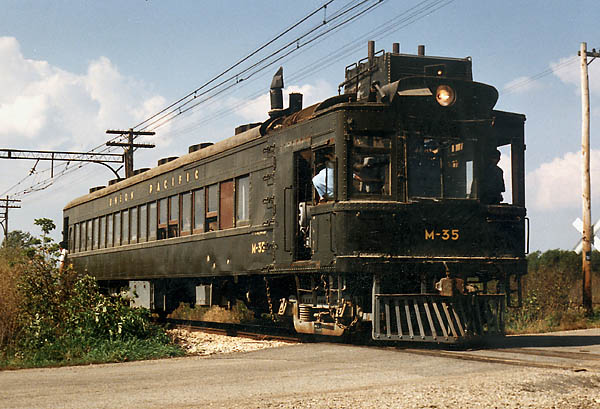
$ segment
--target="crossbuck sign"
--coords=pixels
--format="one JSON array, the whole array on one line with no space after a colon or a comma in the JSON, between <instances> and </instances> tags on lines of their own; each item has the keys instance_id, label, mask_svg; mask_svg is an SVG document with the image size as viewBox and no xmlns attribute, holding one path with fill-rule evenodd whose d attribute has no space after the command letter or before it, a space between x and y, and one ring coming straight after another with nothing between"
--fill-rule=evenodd
<instances>
[{"instance_id":1,"label":"crossbuck sign","mask_svg":"<svg viewBox=\"0 0 600 409\"><path fill-rule=\"evenodd\" d=\"M595 236L596 231L600 232L600 219L592 226L592 248L598 250L594 245L595 240L600 240L599 236ZM579 233L583 234L583 221L578 217L572 224ZM581 238L576 246L575 245L574 251L577 253L581 253L583 244Z\"/></svg>"}]
</instances>

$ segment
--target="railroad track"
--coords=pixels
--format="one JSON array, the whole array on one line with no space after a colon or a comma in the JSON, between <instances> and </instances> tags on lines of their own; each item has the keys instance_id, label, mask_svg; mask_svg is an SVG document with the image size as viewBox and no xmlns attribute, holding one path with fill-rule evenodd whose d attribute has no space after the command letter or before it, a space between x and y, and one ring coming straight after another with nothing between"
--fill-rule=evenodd
<instances>
[{"instance_id":1,"label":"railroad track","mask_svg":"<svg viewBox=\"0 0 600 409\"><path fill-rule=\"evenodd\" d=\"M409 346L384 346L365 341L366 337L358 338L353 340L345 339L339 341L340 342L397 351L403 353L444 358L536 368L566 370L576 372L600 372L600 354L586 351L560 350L552 349L508 346L504 347L502 343L509 344L508 339L496 341L492 347L464 350L455 350L441 349L437 346L429 344L417 347ZM165 319L168 324L181 328L201 331L223 335L242 337L260 340L277 340L291 342L312 342L316 341L333 342L329 337L304 336L296 333L293 329L267 324L239 324L173 319Z\"/></svg>"},{"instance_id":2,"label":"railroad track","mask_svg":"<svg viewBox=\"0 0 600 409\"><path fill-rule=\"evenodd\" d=\"M224 323L205 321L174 319L168 318L163 321L178 328L203 331L216 334L249 338L261 340L275 340L291 342L302 342L306 340L294 331L285 327L263 324L246 324Z\"/></svg>"}]
</instances>

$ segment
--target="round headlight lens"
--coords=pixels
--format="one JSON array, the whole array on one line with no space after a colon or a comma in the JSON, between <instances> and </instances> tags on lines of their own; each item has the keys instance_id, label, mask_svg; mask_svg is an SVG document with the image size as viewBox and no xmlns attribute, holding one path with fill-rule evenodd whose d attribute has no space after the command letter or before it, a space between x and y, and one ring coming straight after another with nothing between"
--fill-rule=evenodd
<instances>
[{"instance_id":1,"label":"round headlight lens","mask_svg":"<svg viewBox=\"0 0 600 409\"><path fill-rule=\"evenodd\" d=\"M450 106L456 101L456 96L454 90L450 87L446 85L441 85L437 88L436 95L436 99L439 104L445 107Z\"/></svg>"}]
</instances>

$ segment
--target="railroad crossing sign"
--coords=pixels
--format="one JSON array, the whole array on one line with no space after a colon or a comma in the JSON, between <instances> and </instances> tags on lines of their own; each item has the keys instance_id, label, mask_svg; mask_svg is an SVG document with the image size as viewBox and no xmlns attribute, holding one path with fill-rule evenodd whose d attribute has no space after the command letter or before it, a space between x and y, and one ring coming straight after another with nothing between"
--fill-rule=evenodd
<instances>
[{"instance_id":1,"label":"railroad crossing sign","mask_svg":"<svg viewBox=\"0 0 600 409\"><path fill-rule=\"evenodd\" d=\"M599 249L594 246L594 242L598 239L600 243L600 237L594 235L597 230L600 234L600 219L592 226L592 248L597 250ZM583 234L583 221L578 217L572 224L579 233ZM577 253L581 253L583 244L581 238L578 243L573 250Z\"/></svg>"}]
</instances>

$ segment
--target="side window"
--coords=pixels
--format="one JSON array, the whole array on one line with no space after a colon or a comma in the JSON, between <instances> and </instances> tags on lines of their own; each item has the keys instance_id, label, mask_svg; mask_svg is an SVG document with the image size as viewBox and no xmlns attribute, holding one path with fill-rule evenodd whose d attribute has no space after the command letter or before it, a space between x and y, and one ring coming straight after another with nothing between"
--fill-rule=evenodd
<instances>
[{"instance_id":1,"label":"side window","mask_svg":"<svg viewBox=\"0 0 600 409\"><path fill-rule=\"evenodd\" d=\"M236 180L236 186L235 190L236 196L236 225L244 221L249 221L250 217L249 216L249 176L244 176Z\"/></svg>"},{"instance_id":2,"label":"side window","mask_svg":"<svg viewBox=\"0 0 600 409\"><path fill-rule=\"evenodd\" d=\"M122 213L122 244L128 244L129 242L129 210L124 210Z\"/></svg>"},{"instance_id":3,"label":"side window","mask_svg":"<svg viewBox=\"0 0 600 409\"><path fill-rule=\"evenodd\" d=\"M78 223L74 225L75 229L75 241L74 250L75 252L79 252L80 250L80 224Z\"/></svg>"},{"instance_id":4,"label":"side window","mask_svg":"<svg viewBox=\"0 0 600 409\"><path fill-rule=\"evenodd\" d=\"M92 242L93 237L92 226L92 220L88 220L86 224L87 224L87 228L86 245L86 250L91 250L93 241Z\"/></svg>"},{"instance_id":5,"label":"side window","mask_svg":"<svg viewBox=\"0 0 600 409\"><path fill-rule=\"evenodd\" d=\"M138 241L141 242L145 242L147 237L148 225L148 215L147 206L146 204L139 206L139 234Z\"/></svg>"},{"instance_id":6,"label":"side window","mask_svg":"<svg viewBox=\"0 0 600 409\"><path fill-rule=\"evenodd\" d=\"M182 208L181 221L181 235L187 235L191 233L192 217L192 192L182 194L182 205L181 210Z\"/></svg>"},{"instance_id":7,"label":"side window","mask_svg":"<svg viewBox=\"0 0 600 409\"><path fill-rule=\"evenodd\" d=\"M148 240L157 240L157 202L153 202L149 204L148 215Z\"/></svg>"},{"instance_id":8,"label":"side window","mask_svg":"<svg viewBox=\"0 0 600 409\"><path fill-rule=\"evenodd\" d=\"M107 217L104 216L100 217L99 226L99 248L105 248L106 246L106 218Z\"/></svg>"},{"instance_id":9,"label":"side window","mask_svg":"<svg viewBox=\"0 0 600 409\"><path fill-rule=\"evenodd\" d=\"M220 195L219 206L219 229L225 229L232 228L234 225L234 184L233 179L229 181L221 182L219 191Z\"/></svg>"},{"instance_id":10,"label":"side window","mask_svg":"<svg viewBox=\"0 0 600 409\"><path fill-rule=\"evenodd\" d=\"M218 211L219 203L218 188L218 184L207 186L206 191L207 198L206 219L206 231L213 231L218 230Z\"/></svg>"},{"instance_id":11,"label":"side window","mask_svg":"<svg viewBox=\"0 0 600 409\"><path fill-rule=\"evenodd\" d=\"M75 250L74 245L73 226L69 226L69 251L74 252Z\"/></svg>"},{"instance_id":12,"label":"side window","mask_svg":"<svg viewBox=\"0 0 600 409\"><path fill-rule=\"evenodd\" d=\"M169 209L168 232L168 238L179 236L179 195L169 196Z\"/></svg>"},{"instance_id":13,"label":"side window","mask_svg":"<svg viewBox=\"0 0 600 409\"><path fill-rule=\"evenodd\" d=\"M391 194L390 174L391 172L391 142L390 138L382 136L364 135L355 135L352 140L352 151L351 155L352 167L352 192L359 194L382 195L387 196Z\"/></svg>"},{"instance_id":14,"label":"side window","mask_svg":"<svg viewBox=\"0 0 600 409\"><path fill-rule=\"evenodd\" d=\"M316 199L320 202L330 200L334 198L335 167L335 161L334 148L330 147L316 150L314 162L315 166L313 174L312 181L316 194Z\"/></svg>"},{"instance_id":15,"label":"side window","mask_svg":"<svg viewBox=\"0 0 600 409\"><path fill-rule=\"evenodd\" d=\"M134 207L130 209L130 242L133 243L137 243L138 233L138 207Z\"/></svg>"},{"instance_id":16,"label":"side window","mask_svg":"<svg viewBox=\"0 0 600 409\"><path fill-rule=\"evenodd\" d=\"M194 200L194 218L193 222L194 226L193 229L193 233L199 233L204 232L205 214L205 189L199 189L193 192Z\"/></svg>"},{"instance_id":17,"label":"side window","mask_svg":"<svg viewBox=\"0 0 600 409\"><path fill-rule=\"evenodd\" d=\"M81 234L80 235L80 251L85 251L86 247L86 222L81 222L83 223L80 223Z\"/></svg>"},{"instance_id":18,"label":"side window","mask_svg":"<svg viewBox=\"0 0 600 409\"><path fill-rule=\"evenodd\" d=\"M93 221L93 249L98 249L99 247L99 218L95 218Z\"/></svg>"},{"instance_id":19,"label":"side window","mask_svg":"<svg viewBox=\"0 0 600 409\"><path fill-rule=\"evenodd\" d=\"M122 213L118 212L114 214L114 246L120 246L121 242L121 214Z\"/></svg>"},{"instance_id":20,"label":"side window","mask_svg":"<svg viewBox=\"0 0 600 409\"><path fill-rule=\"evenodd\" d=\"M109 214L108 216L107 214L107 243L106 247L113 247L114 239L113 233L114 231L114 216L113 214Z\"/></svg>"},{"instance_id":21,"label":"side window","mask_svg":"<svg viewBox=\"0 0 600 409\"><path fill-rule=\"evenodd\" d=\"M168 200L169 199L165 198L158 201L158 240L161 240L167 238L167 233L168 211Z\"/></svg>"}]
</instances>

